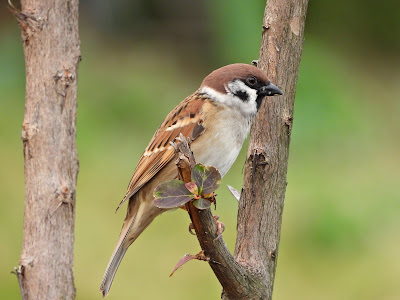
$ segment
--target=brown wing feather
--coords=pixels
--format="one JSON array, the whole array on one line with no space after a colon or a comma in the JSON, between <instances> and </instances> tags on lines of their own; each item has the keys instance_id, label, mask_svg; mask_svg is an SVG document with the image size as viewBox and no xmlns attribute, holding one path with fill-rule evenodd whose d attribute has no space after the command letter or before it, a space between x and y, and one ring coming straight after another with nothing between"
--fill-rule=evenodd
<instances>
[{"instance_id":1,"label":"brown wing feather","mask_svg":"<svg viewBox=\"0 0 400 300\"><path fill-rule=\"evenodd\" d=\"M152 178L167 164L172 160L175 155L174 150L170 143L174 141L181 133L186 137L190 137L192 140L199 135L199 127L201 132L205 129L201 125L203 121L201 118L201 109L204 103L204 99L198 94L193 94L185 99L175 108L169 113L165 120L156 132L139 161L130 182L125 196L119 205L117 211L125 201L131 197Z\"/></svg>"}]
</instances>

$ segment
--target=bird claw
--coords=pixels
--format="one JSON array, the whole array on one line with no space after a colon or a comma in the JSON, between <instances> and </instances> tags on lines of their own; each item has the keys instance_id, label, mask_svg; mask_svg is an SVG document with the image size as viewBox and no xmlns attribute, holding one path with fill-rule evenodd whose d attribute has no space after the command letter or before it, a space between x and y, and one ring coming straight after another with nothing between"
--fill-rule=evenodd
<instances>
[{"instance_id":1,"label":"bird claw","mask_svg":"<svg viewBox=\"0 0 400 300\"><path fill-rule=\"evenodd\" d=\"M189 227L188 229L190 234L195 235L196 235L196 233L192 231L195 229L195 228L192 222L191 224L190 222Z\"/></svg>"},{"instance_id":2,"label":"bird claw","mask_svg":"<svg viewBox=\"0 0 400 300\"><path fill-rule=\"evenodd\" d=\"M225 224L217 220L219 220L219 215L214 215L213 217L216 223L217 227L217 232L216 230L217 237L216 239L220 238L225 229ZM194 227L193 223L190 223L188 229L189 233L193 235L197 235L196 234L193 230L195 230L195 225Z\"/></svg>"},{"instance_id":3,"label":"bird claw","mask_svg":"<svg viewBox=\"0 0 400 300\"><path fill-rule=\"evenodd\" d=\"M214 215L213 217L215 221L217 226L217 230L216 235L217 233L217 238L215 239L219 239L222 235L223 231L224 233L225 227L224 223L223 223L217 220L219 220L219 215Z\"/></svg>"}]
</instances>

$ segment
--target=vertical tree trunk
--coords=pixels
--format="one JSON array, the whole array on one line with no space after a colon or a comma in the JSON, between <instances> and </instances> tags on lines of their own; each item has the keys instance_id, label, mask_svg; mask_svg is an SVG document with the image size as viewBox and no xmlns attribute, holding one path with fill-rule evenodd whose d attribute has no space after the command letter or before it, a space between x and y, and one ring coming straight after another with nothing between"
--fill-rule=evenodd
<instances>
[{"instance_id":1,"label":"vertical tree trunk","mask_svg":"<svg viewBox=\"0 0 400 300\"><path fill-rule=\"evenodd\" d=\"M206 258L223 288L222 299L226 300L253 299L271 300L272 296L279 242L285 193L287 184L286 179L289 146L293 115L294 99L302 49L308 0L268 0L264 15L263 34L258 66L266 72L270 80L282 88L284 95L265 99L252 126L250 141L246 162L244 184L239 203L238 220L238 232L234 258L230 253L221 237L217 236L215 223L210 209L197 210L190 202L187 207L200 244Z\"/></svg>"},{"instance_id":2,"label":"vertical tree trunk","mask_svg":"<svg viewBox=\"0 0 400 300\"><path fill-rule=\"evenodd\" d=\"M80 47L78 27L78 0L65 0L45 1L23 0L21 13L13 9L21 27L26 66L26 102L22 133L23 147L25 162L25 180L26 190L23 244L18 275L23 299L73 299L75 295L73 276L73 256L76 183L78 171L78 163L76 146L77 78L78 65L80 58Z\"/></svg>"},{"instance_id":3,"label":"vertical tree trunk","mask_svg":"<svg viewBox=\"0 0 400 300\"><path fill-rule=\"evenodd\" d=\"M260 288L264 290L262 299L271 299L275 274L286 186L286 179L290 137L292 125L294 101L298 73L302 49L305 22L308 0L268 0L265 11L264 17L262 41L258 66L266 72L270 80L278 85L284 92L283 96L266 99L263 103L252 127L246 162L243 191L240 198L238 216L238 233L235 252L235 258L240 264L261 278Z\"/></svg>"}]
</instances>

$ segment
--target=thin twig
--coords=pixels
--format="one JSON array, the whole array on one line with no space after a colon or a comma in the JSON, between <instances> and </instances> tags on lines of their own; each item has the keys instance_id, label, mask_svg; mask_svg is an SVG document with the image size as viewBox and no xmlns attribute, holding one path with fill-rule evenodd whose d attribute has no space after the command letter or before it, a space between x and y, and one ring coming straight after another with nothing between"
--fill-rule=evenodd
<instances>
[{"instance_id":1,"label":"thin twig","mask_svg":"<svg viewBox=\"0 0 400 300\"><path fill-rule=\"evenodd\" d=\"M25 294L22 282L22 278L24 274L24 267L22 265L18 265L18 267L14 267L14 271L11 271L11 273L16 275L18 280L19 285L22 299L23 300L25 299Z\"/></svg>"}]
</instances>

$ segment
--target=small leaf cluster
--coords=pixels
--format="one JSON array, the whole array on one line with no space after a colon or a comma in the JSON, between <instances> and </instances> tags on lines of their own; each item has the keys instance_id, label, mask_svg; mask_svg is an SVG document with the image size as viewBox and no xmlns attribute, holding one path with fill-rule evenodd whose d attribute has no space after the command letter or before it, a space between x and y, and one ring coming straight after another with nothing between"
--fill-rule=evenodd
<instances>
[{"instance_id":1,"label":"small leaf cluster","mask_svg":"<svg viewBox=\"0 0 400 300\"><path fill-rule=\"evenodd\" d=\"M210 207L211 203L215 201L215 197L214 193L218 188L221 182L221 176L218 170L211 166L206 167L201 164L196 164L191 171L191 181L187 183L179 180L171 180L161 183L154 191L154 205L160 208L167 209L178 208L193 200L193 205L199 209L206 209Z\"/></svg>"}]
</instances>

